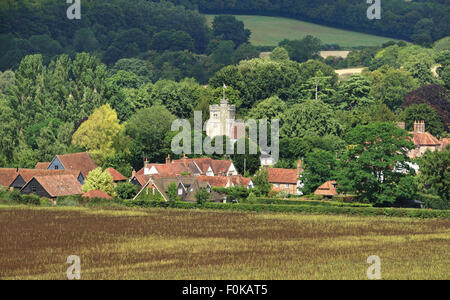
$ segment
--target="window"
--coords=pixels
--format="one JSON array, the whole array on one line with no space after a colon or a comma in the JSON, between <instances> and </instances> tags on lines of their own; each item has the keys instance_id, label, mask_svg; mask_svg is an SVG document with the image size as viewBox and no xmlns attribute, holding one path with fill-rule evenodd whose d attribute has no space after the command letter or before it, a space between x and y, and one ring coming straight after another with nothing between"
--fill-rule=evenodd
<instances>
[{"instance_id":1,"label":"window","mask_svg":"<svg viewBox=\"0 0 450 300\"><path fill-rule=\"evenodd\" d=\"M290 185L288 184L286 184L286 188L289 189L290 187Z\"/></svg>"},{"instance_id":2,"label":"window","mask_svg":"<svg viewBox=\"0 0 450 300\"><path fill-rule=\"evenodd\" d=\"M57 166L56 164L54 167L55 170L58 170L59 168L58 164Z\"/></svg>"},{"instance_id":3,"label":"window","mask_svg":"<svg viewBox=\"0 0 450 300\"><path fill-rule=\"evenodd\" d=\"M37 189L36 185L34 182L31 187L32 193L35 193Z\"/></svg>"},{"instance_id":4,"label":"window","mask_svg":"<svg viewBox=\"0 0 450 300\"><path fill-rule=\"evenodd\" d=\"M280 184L276 184L276 188L280 188L282 186Z\"/></svg>"},{"instance_id":5,"label":"window","mask_svg":"<svg viewBox=\"0 0 450 300\"><path fill-rule=\"evenodd\" d=\"M178 194L179 196L183 195L183 189L181 188L178 189Z\"/></svg>"}]
</instances>

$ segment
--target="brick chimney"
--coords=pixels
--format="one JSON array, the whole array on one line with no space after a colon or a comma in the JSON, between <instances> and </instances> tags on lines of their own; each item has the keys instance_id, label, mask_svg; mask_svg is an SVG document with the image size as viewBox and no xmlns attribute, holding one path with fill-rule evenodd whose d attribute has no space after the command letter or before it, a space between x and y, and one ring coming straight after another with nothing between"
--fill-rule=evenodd
<instances>
[{"instance_id":1,"label":"brick chimney","mask_svg":"<svg viewBox=\"0 0 450 300\"><path fill-rule=\"evenodd\" d=\"M166 159L166 164L170 164L171 162L171 158L169 153L168 156Z\"/></svg>"},{"instance_id":2,"label":"brick chimney","mask_svg":"<svg viewBox=\"0 0 450 300\"><path fill-rule=\"evenodd\" d=\"M188 163L187 159L186 154L184 154L183 161L184 166L187 167L188 167Z\"/></svg>"},{"instance_id":3,"label":"brick chimney","mask_svg":"<svg viewBox=\"0 0 450 300\"><path fill-rule=\"evenodd\" d=\"M405 130L406 128L405 122L398 122L397 125L398 127Z\"/></svg>"},{"instance_id":4,"label":"brick chimney","mask_svg":"<svg viewBox=\"0 0 450 300\"><path fill-rule=\"evenodd\" d=\"M144 175L149 175L150 173L148 158L146 158L144 162Z\"/></svg>"},{"instance_id":5,"label":"brick chimney","mask_svg":"<svg viewBox=\"0 0 450 300\"><path fill-rule=\"evenodd\" d=\"M425 127L425 122L423 121L415 121L414 124L414 133L425 133L426 125Z\"/></svg>"},{"instance_id":6,"label":"brick chimney","mask_svg":"<svg viewBox=\"0 0 450 300\"><path fill-rule=\"evenodd\" d=\"M231 173L230 171L227 175L227 187L232 187L232 180Z\"/></svg>"},{"instance_id":7,"label":"brick chimney","mask_svg":"<svg viewBox=\"0 0 450 300\"><path fill-rule=\"evenodd\" d=\"M136 175L136 172L134 168L132 171L132 177L133 179Z\"/></svg>"}]
</instances>

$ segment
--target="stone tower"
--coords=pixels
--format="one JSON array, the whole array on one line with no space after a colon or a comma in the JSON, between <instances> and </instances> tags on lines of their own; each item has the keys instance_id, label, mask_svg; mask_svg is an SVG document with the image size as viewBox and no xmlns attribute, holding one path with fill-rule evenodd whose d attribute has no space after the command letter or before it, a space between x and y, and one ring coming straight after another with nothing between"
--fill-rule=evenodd
<instances>
[{"instance_id":1,"label":"stone tower","mask_svg":"<svg viewBox=\"0 0 450 300\"><path fill-rule=\"evenodd\" d=\"M235 105L229 105L227 98L220 101L220 105L210 105L210 120L208 120L206 127L206 132L208 136L212 138L218 136L228 136L232 140L236 140L245 134L245 124L240 122L235 122L236 110Z\"/></svg>"}]
</instances>

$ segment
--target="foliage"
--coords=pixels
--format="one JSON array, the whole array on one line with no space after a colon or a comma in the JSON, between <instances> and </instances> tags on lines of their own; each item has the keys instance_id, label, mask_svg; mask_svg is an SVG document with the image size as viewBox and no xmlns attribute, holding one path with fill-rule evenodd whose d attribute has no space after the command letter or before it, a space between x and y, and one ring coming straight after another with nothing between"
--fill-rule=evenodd
<instances>
[{"instance_id":1,"label":"foliage","mask_svg":"<svg viewBox=\"0 0 450 300\"><path fill-rule=\"evenodd\" d=\"M326 182L331 180L335 180L337 161L335 156L333 153L320 149L316 149L306 155L304 162L304 171L302 175L302 180L304 187L302 190L303 194L308 194L312 193L321 185Z\"/></svg>"},{"instance_id":2,"label":"foliage","mask_svg":"<svg viewBox=\"0 0 450 300\"><path fill-rule=\"evenodd\" d=\"M169 202L173 204L174 202L179 201L180 201L180 197L178 195L177 184L174 182L173 182L169 184L167 194L168 194Z\"/></svg>"},{"instance_id":3,"label":"foliage","mask_svg":"<svg viewBox=\"0 0 450 300\"><path fill-rule=\"evenodd\" d=\"M373 123L368 125L361 125L356 127L349 132L346 138L350 145L340 158L338 166L340 172L337 173L337 181L340 185L340 190L349 193L356 193L359 198L363 201L367 201L371 203L394 203L398 198L395 194L398 189L398 185L405 182L401 180L412 172L408 164L409 160L407 156L408 151L414 147L409 138L408 132L399 128L394 123Z\"/></svg>"},{"instance_id":4,"label":"foliage","mask_svg":"<svg viewBox=\"0 0 450 300\"><path fill-rule=\"evenodd\" d=\"M115 189L118 197L125 200L130 199L131 199L137 194L138 190L137 186L129 182L124 182L126 183L118 183Z\"/></svg>"},{"instance_id":5,"label":"foliage","mask_svg":"<svg viewBox=\"0 0 450 300\"><path fill-rule=\"evenodd\" d=\"M261 152L258 145L253 141L245 137L240 138L235 144L234 149L234 153L231 158L235 167L239 173L244 175L248 172L249 174L253 174L260 168L261 164L260 158ZM257 150L255 155L250 151L256 148ZM239 145L245 145L246 148L240 149ZM241 153L244 152L244 154Z\"/></svg>"},{"instance_id":6,"label":"foliage","mask_svg":"<svg viewBox=\"0 0 450 300\"><path fill-rule=\"evenodd\" d=\"M225 15L221 16L215 16L212 26L213 30L213 37L223 40L228 40L232 41L236 47L239 47L241 44L248 43L251 33L249 30L244 28L244 24L242 21L238 21L235 16Z\"/></svg>"},{"instance_id":7,"label":"foliage","mask_svg":"<svg viewBox=\"0 0 450 300\"><path fill-rule=\"evenodd\" d=\"M406 128L409 132L414 130L414 123L417 121L425 121L426 127L426 131L431 133L434 136L440 136L444 130L442 122L439 116L435 110L430 106L426 104L414 104L409 106L402 112L401 117L402 120L405 121Z\"/></svg>"},{"instance_id":8,"label":"foliage","mask_svg":"<svg viewBox=\"0 0 450 300\"><path fill-rule=\"evenodd\" d=\"M91 191L100 190L104 192L113 197L116 196L116 192L112 176L106 170L104 171L100 168L96 168L89 173L82 188L84 193Z\"/></svg>"},{"instance_id":9,"label":"foliage","mask_svg":"<svg viewBox=\"0 0 450 300\"><path fill-rule=\"evenodd\" d=\"M261 194L267 196L272 189L272 184L269 183L269 176L268 172L265 168L261 168L260 170L256 172L254 176L253 175L252 180L255 186L255 188L257 188Z\"/></svg>"},{"instance_id":10,"label":"foliage","mask_svg":"<svg viewBox=\"0 0 450 300\"><path fill-rule=\"evenodd\" d=\"M439 196L446 205L448 206L450 202L450 148L448 148L440 152L426 152L424 156L417 161L420 167L420 173L418 178L421 191L425 193Z\"/></svg>"},{"instance_id":11,"label":"foliage","mask_svg":"<svg viewBox=\"0 0 450 300\"><path fill-rule=\"evenodd\" d=\"M206 188L202 188L198 190L195 195L195 200L196 198L197 204L203 205L201 204L203 204L210 201L211 199L211 195Z\"/></svg>"},{"instance_id":12,"label":"foliage","mask_svg":"<svg viewBox=\"0 0 450 300\"><path fill-rule=\"evenodd\" d=\"M300 40L295 40L291 41L289 40L284 40L279 43L279 46L285 48L289 54L290 59L299 62L305 62L310 59L314 57L319 51L321 49L322 43L319 39L309 35Z\"/></svg>"}]
</instances>

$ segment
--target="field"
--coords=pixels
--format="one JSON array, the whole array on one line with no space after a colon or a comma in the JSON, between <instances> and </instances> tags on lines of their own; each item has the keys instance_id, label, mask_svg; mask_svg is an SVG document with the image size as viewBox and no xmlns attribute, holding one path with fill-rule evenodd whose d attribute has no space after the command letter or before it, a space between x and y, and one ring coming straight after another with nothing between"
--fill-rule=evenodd
<instances>
[{"instance_id":1,"label":"field","mask_svg":"<svg viewBox=\"0 0 450 300\"><path fill-rule=\"evenodd\" d=\"M252 30L251 43L257 46L275 46L284 39L299 39L307 35L312 35L321 39L323 43L330 44L337 44L343 47L372 46L380 45L390 40L396 39L382 37L373 35L344 30L286 18L276 17L257 16L237 15L236 18L244 22L246 28ZM215 15L206 15L210 25Z\"/></svg>"},{"instance_id":2,"label":"field","mask_svg":"<svg viewBox=\"0 0 450 300\"><path fill-rule=\"evenodd\" d=\"M376 255L381 257L383 279L450 279L449 263L450 219L422 219L376 217L297 215L289 214L251 213L202 210L152 209L111 209L11 207L0 206L0 279L66 279L67 257L74 254L81 258L81 279L305 279L366 279L366 271L369 266L366 261L369 256Z\"/></svg>"}]
</instances>

